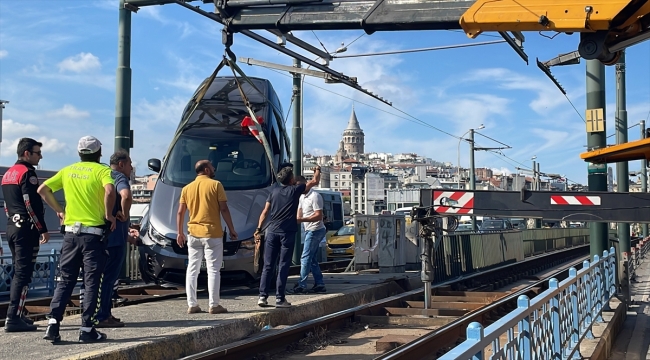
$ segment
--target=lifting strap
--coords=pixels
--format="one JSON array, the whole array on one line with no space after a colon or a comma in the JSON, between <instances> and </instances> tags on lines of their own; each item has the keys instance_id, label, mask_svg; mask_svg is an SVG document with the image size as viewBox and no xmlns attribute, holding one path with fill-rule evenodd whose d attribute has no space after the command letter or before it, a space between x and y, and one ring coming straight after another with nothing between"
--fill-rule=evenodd
<instances>
[{"instance_id":1,"label":"lifting strap","mask_svg":"<svg viewBox=\"0 0 650 360\"><path fill-rule=\"evenodd\" d=\"M224 60L221 62L226 62L232 71L243 101L256 128L259 133L260 137L271 167L274 178L277 174L274 163L273 153L263 130L257 119L255 112L252 109L249 101L245 93L237 76L237 73L247 82L251 85L251 87L263 95L264 93L259 90L253 83L236 64L236 63L224 55Z\"/></svg>"},{"instance_id":2,"label":"lifting strap","mask_svg":"<svg viewBox=\"0 0 650 360\"><path fill-rule=\"evenodd\" d=\"M211 75L191 100L193 102L191 109L182 120L179 129L182 129L187 123L198 107L203 98L219 72L225 66L229 66L233 72L234 78L243 101L252 120L260 136L261 141L270 164L272 174L274 178L277 174L274 163L273 153L263 130L257 119L249 101L245 94L235 71L258 92L264 96L264 93L259 90L253 83L235 63L224 55L222 60L215 69ZM181 132L177 132L172 141L172 144L176 142ZM269 102L269 99L265 97L266 101Z\"/></svg>"}]
</instances>

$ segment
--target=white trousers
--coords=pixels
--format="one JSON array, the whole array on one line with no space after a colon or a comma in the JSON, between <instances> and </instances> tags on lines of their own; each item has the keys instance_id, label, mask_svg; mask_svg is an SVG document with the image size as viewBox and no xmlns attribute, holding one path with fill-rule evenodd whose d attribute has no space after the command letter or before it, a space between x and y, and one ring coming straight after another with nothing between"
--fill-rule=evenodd
<instances>
[{"instance_id":1,"label":"white trousers","mask_svg":"<svg viewBox=\"0 0 650 360\"><path fill-rule=\"evenodd\" d=\"M220 271L223 259L223 245L222 238L198 238L188 234L188 266L186 274L186 290L188 305L190 307L198 306L197 297L197 282L201 267L202 260L205 256L208 279L209 303L209 307L215 307L219 305L220 297Z\"/></svg>"}]
</instances>

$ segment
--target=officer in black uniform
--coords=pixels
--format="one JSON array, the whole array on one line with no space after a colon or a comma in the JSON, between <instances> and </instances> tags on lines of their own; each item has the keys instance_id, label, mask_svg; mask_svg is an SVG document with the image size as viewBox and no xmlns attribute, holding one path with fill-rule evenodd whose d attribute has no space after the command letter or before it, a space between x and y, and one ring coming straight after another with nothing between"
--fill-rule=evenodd
<instances>
[{"instance_id":1,"label":"officer in black uniform","mask_svg":"<svg viewBox=\"0 0 650 360\"><path fill-rule=\"evenodd\" d=\"M32 331L37 329L33 322L24 316L24 304L40 245L48 242L49 238L48 230L44 221L44 204L37 190L39 186L38 178L34 168L39 162L42 157L41 152L42 143L30 138L21 138L18 143L17 150L18 160L15 165L8 169L2 179L2 187L5 203L5 210L8 217L7 230L8 245L11 251L14 274L11 284L10 303L7 312L4 331L9 332Z\"/></svg>"}]
</instances>

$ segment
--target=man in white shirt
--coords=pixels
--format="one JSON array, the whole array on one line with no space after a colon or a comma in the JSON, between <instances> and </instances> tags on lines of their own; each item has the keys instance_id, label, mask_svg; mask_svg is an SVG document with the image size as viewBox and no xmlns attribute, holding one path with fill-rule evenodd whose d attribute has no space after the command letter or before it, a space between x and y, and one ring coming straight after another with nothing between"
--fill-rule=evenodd
<instances>
[{"instance_id":1,"label":"man in white shirt","mask_svg":"<svg viewBox=\"0 0 650 360\"><path fill-rule=\"evenodd\" d=\"M321 273L317 256L320 249L320 242L325 237L326 229L323 223L323 197L311 188L309 192L301 197L298 209L297 219L298 223L302 223L305 230L305 237L303 251L301 258L301 263L300 280L294 287L292 293L297 294L305 294L309 292L307 289L307 281L310 271L314 277L315 285L310 291L314 293L322 293L326 292L322 273ZM297 184L306 183L306 179L299 175L296 179Z\"/></svg>"}]
</instances>

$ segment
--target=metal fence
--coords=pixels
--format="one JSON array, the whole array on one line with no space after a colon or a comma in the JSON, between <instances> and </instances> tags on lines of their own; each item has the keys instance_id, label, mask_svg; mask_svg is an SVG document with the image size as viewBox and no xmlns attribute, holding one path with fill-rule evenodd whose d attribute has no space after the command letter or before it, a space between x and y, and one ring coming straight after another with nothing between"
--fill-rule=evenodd
<instances>
[{"instance_id":1,"label":"metal fence","mask_svg":"<svg viewBox=\"0 0 650 360\"><path fill-rule=\"evenodd\" d=\"M129 244L127 244L127 248L125 262L126 277L131 280L140 280L142 277L140 271L139 263L140 257L139 251L137 246Z\"/></svg>"},{"instance_id":2,"label":"metal fence","mask_svg":"<svg viewBox=\"0 0 650 360\"><path fill-rule=\"evenodd\" d=\"M643 259L647 256L647 254L650 249L650 236L641 240L635 247L631 248L631 253L629 256L629 273L631 278L634 278L636 274L636 271L641 264Z\"/></svg>"},{"instance_id":3,"label":"metal fence","mask_svg":"<svg viewBox=\"0 0 650 360\"><path fill-rule=\"evenodd\" d=\"M58 266L60 254L56 250L52 249L50 254L46 254L38 255L34 268L31 282L29 286L30 289L43 289L47 290L49 295L53 295L54 289L56 285L55 279L58 272ZM9 254L4 256L0 257L0 295L9 295L10 284L14 273L14 267Z\"/></svg>"},{"instance_id":4,"label":"metal fence","mask_svg":"<svg viewBox=\"0 0 650 360\"><path fill-rule=\"evenodd\" d=\"M570 269L568 278L561 282L554 278L549 281L549 289L538 295L532 301L525 295L518 297L518 308L484 329L481 324L474 322L467 327L467 339L438 359L450 360L455 359L558 359L581 358L579 347L581 341L585 338L593 339L592 326L597 322L604 322L601 315L616 291L616 253L613 247L608 251L604 251L602 257L594 256L594 262L585 261L581 270Z\"/></svg>"},{"instance_id":5,"label":"metal fence","mask_svg":"<svg viewBox=\"0 0 650 360\"><path fill-rule=\"evenodd\" d=\"M525 257L541 254L547 252L589 243L589 228L552 228L550 229L528 229L521 232L522 236Z\"/></svg>"},{"instance_id":6,"label":"metal fence","mask_svg":"<svg viewBox=\"0 0 650 360\"><path fill-rule=\"evenodd\" d=\"M436 251L434 257L434 274L436 282L443 281L496 266L520 261L525 258L546 252L553 251L589 243L589 229L554 229L531 229L531 230L483 233L460 233L443 236L442 242L436 245Z\"/></svg>"}]
</instances>

